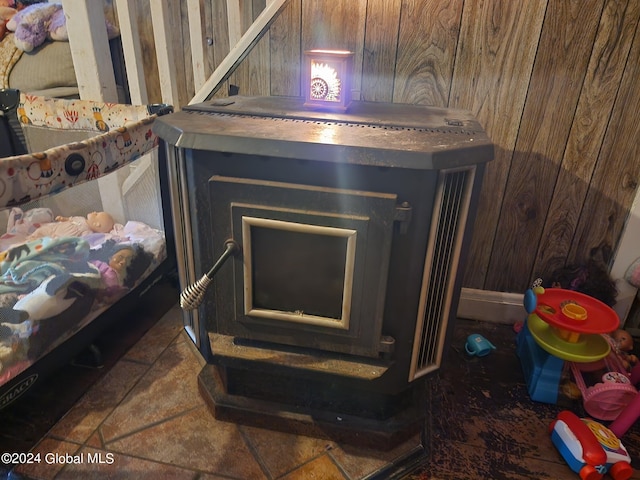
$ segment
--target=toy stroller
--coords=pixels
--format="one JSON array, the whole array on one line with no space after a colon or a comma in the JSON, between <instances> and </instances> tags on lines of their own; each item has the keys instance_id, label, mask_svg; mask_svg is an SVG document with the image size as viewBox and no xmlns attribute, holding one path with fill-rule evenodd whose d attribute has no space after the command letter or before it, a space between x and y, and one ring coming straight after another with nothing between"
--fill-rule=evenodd
<instances>
[{"instance_id":1,"label":"toy stroller","mask_svg":"<svg viewBox=\"0 0 640 480\"><path fill-rule=\"evenodd\" d=\"M612 345L612 350L604 359L596 362L584 363L570 362L570 367L575 381L582 395L584 409L589 415L600 420L611 421L616 419L619 415L638 395L638 391L631 381L630 376L615 352L611 337L604 335L605 339ZM589 376L592 380L589 386L585 380Z\"/></svg>"}]
</instances>

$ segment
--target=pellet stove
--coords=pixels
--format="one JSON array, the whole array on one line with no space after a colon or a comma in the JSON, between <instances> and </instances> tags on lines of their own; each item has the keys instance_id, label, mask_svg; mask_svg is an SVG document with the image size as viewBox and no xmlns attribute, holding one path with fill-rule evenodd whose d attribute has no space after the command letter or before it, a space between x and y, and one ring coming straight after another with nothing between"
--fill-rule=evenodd
<instances>
[{"instance_id":1,"label":"pellet stove","mask_svg":"<svg viewBox=\"0 0 640 480\"><path fill-rule=\"evenodd\" d=\"M217 418L312 434L320 431L345 441L355 440L386 449L422 428L425 412L425 378L440 367L455 320L460 290L461 275L485 163L493 158L493 145L477 121L466 111L393 104L353 103L346 114L305 110L302 99L277 97L232 97L186 107L182 111L158 118L153 129L165 142L170 164L173 206L186 328L207 362L199 375L200 390Z\"/></svg>"}]
</instances>

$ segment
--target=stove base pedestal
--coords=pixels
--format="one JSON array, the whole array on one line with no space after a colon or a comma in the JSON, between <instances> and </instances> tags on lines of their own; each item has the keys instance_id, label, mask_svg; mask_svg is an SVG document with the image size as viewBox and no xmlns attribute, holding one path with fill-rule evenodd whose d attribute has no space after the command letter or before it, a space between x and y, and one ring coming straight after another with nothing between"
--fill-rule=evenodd
<instances>
[{"instance_id":1,"label":"stove base pedestal","mask_svg":"<svg viewBox=\"0 0 640 480\"><path fill-rule=\"evenodd\" d=\"M377 397L363 391L360 400L350 392L337 399L334 406L326 397L316 402L310 402L304 399L317 394L322 397L322 391L317 390L317 383L258 371L242 370L207 363L200 372L198 382L200 392L216 419L294 434L323 438L339 443L387 451L414 437L418 442L416 455L423 451L422 443L426 413L426 389L421 381L420 386L393 398L386 398L387 403L396 403L402 407L384 417L376 416L373 403ZM380 403L378 410L382 415L391 410L391 406ZM356 414L358 400L362 401L363 415ZM251 386L241 393L238 383ZM280 392L275 395L270 387L276 387ZM228 379L241 377L241 382ZM288 396L283 391L291 392Z\"/></svg>"}]
</instances>

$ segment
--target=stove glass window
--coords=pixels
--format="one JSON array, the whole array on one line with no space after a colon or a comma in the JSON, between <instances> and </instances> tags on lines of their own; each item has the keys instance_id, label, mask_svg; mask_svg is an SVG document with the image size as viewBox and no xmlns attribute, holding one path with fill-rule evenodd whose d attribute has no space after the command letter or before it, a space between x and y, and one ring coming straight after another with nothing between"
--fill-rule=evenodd
<instances>
[{"instance_id":1,"label":"stove glass window","mask_svg":"<svg viewBox=\"0 0 640 480\"><path fill-rule=\"evenodd\" d=\"M348 329L354 266L356 230L329 227L245 216L243 220L243 240L245 244L245 287L248 291L245 297L245 313L253 316Z\"/></svg>"}]
</instances>

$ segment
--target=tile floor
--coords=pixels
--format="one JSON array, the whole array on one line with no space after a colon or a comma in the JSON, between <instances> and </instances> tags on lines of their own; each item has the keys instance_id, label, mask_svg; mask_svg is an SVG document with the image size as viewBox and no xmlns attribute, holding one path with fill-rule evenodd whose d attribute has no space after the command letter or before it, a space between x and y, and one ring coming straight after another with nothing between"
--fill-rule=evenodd
<instances>
[{"instance_id":1,"label":"tile floor","mask_svg":"<svg viewBox=\"0 0 640 480\"><path fill-rule=\"evenodd\" d=\"M547 426L562 407L532 402L527 394L514 344L514 333L510 326L464 321L458 322L447 364L433 379L429 387L430 406L425 437L427 450L420 466L408 473L383 475L380 471L411 451L420 440L415 438L387 453L341 445L327 440L293 435L217 421L209 412L197 390L197 375L203 363L182 328L177 305L158 321L44 436L31 451L51 461L17 467L8 478L43 479L91 479L290 480L356 480L376 478L402 478L406 480L525 479L551 480L579 478L566 465L551 443ZM469 358L460 347L470 332L482 333L499 348L485 358ZM634 469L640 468L640 430L634 426L625 436L624 441L632 456ZM632 478L640 479L637 469ZM580 404L571 407L579 411Z\"/></svg>"},{"instance_id":2,"label":"tile floor","mask_svg":"<svg viewBox=\"0 0 640 480\"><path fill-rule=\"evenodd\" d=\"M265 479L299 480L306 479L363 479L390 464L394 459L412 451L421 439L415 438L389 452L372 451L343 446L326 440L297 436L223 422L214 419L198 392L197 375L203 365L201 358L182 328L180 311L176 305L89 390L31 451L44 459L39 464L21 465L13 473L29 479L44 479L109 478L217 480L222 479L252 480Z\"/></svg>"}]
</instances>

